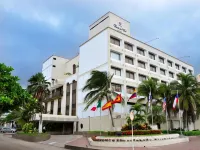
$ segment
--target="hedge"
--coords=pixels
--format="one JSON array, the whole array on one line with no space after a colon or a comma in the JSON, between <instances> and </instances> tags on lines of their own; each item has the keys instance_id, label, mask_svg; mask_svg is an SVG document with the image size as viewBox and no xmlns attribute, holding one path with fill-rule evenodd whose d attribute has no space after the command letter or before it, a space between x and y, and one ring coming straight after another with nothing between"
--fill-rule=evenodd
<instances>
[{"instance_id":1,"label":"hedge","mask_svg":"<svg viewBox=\"0 0 200 150\"><path fill-rule=\"evenodd\" d=\"M186 136L199 136L200 135L200 131L182 131L182 134ZM180 134L180 131L176 131L172 130L173 131L169 131L169 134L176 134L174 133ZM167 131L165 130L162 131L163 134L167 134Z\"/></svg>"},{"instance_id":2,"label":"hedge","mask_svg":"<svg viewBox=\"0 0 200 150\"><path fill-rule=\"evenodd\" d=\"M162 133L161 130L134 130L133 133L133 135L146 135L157 134L161 134ZM116 132L108 132L109 137L110 136L113 136L118 135L116 136L127 135L132 135L132 131L130 130L126 131L122 131Z\"/></svg>"}]
</instances>

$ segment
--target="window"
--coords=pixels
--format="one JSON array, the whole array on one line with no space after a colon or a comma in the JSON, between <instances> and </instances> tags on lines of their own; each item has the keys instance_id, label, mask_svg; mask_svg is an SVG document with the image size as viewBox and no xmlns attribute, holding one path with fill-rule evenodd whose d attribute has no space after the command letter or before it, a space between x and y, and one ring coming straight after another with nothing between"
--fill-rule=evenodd
<instances>
[{"instance_id":1,"label":"window","mask_svg":"<svg viewBox=\"0 0 200 150\"><path fill-rule=\"evenodd\" d=\"M192 74L193 73L192 70L189 70L189 73Z\"/></svg>"},{"instance_id":2,"label":"window","mask_svg":"<svg viewBox=\"0 0 200 150\"><path fill-rule=\"evenodd\" d=\"M129 94L133 94L134 90L135 92L135 87L127 86L126 88L126 92Z\"/></svg>"},{"instance_id":3,"label":"window","mask_svg":"<svg viewBox=\"0 0 200 150\"><path fill-rule=\"evenodd\" d=\"M129 71L126 71L126 78L134 79L134 73Z\"/></svg>"},{"instance_id":4,"label":"window","mask_svg":"<svg viewBox=\"0 0 200 150\"><path fill-rule=\"evenodd\" d=\"M179 70L180 66L177 64L175 64L176 69Z\"/></svg>"},{"instance_id":5,"label":"window","mask_svg":"<svg viewBox=\"0 0 200 150\"><path fill-rule=\"evenodd\" d=\"M186 68L184 67L182 67L183 72L186 73Z\"/></svg>"},{"instance_id":6,"label":"window","mask_svg":"<svg viewBox=\"0 0 200 150\"><path fill-rule=\"evenodd\" d=\"M174 78L174 73L170 72L169 73L169 77Z\"/></svg>"},{"instance_id":7,"label":"window","mask_svg":"<svg viewBox=\"0 0 200 150\"><path fill-rule=\"evenodd\" d=\"M152 76L152 80L153 80L157 83L159 80L160 79L154 78Z\"/></svg>"},{"instance_id":8,"label":"window","mask_svg":"<svg viewBox=\"0 0 200 150\"><path fill-rule=\"evenodd\" d=\"M53 67L56 67L54 64Z\"/></svg>"},{"instance_id":9,"label":"window","mask_svg":"<svg viewBox=\"0 0 200 150\"><path fill-rule=\"evenodd\" d=\"M150 65L150 71L156 72L156 66Z\"/></svg>"},{"instance_id":10,"label":"window","mask_svg":"<svg viewBox=\"0 0 200 150\"><path fill-rule=\"evenodd\" d=\"M138 67L145 68L145 62L139 61L138 62Z\"/></svg>"},{"instance_id":11,"label":"window","mask_svg":"<svg viewBox=\"0 0 200 150\"><path fill-rule=\"evenodd\" d=\"M122 85L113 83L111 84L112 90L119 92L121 92L121 86Z\"/></svg>"},{"instance_id":12,"label":"window","mask_svg":"<svg viewBox=\"0 0 200 150\"><path fill-rule=\"evenodd\" d=\"M159 57L159 62L164 64L164 58L163 57Z\"/></svg>"},{"instance_id":13,"label":"window","mask_svg":"<svg viewBox=\"0 0 200 150\"><path fill-rule=\"evenodd\" d=\"M125 62L132 65L135 64L133 62L133 58L126 56L125 57Z\"/></svg>"},{"instance_id":14,"label":"window","mask_svg":"<svg viewBox=\"0 0 200 150\"><path fill-rule=\"evenodd\" d=\"M156 60L155 59L155 54L151 53L149 53L149 55L150 59Z\"/></svg>"},{"instance_id":15,"label":"window","mask_svg":"<svg viewBox=\"0 0 200 150\"><path fill-rule=\"evenodd\" d=\"M144 75L139 74L139 81L142 81L146 80L146 76Z\"/></svg>"},{"instance_id":16,"label":"window","mask_svg":"<svg viewBox=\"0 0 200 150\"><path fill-rule=\"evenodd\" d=\"M125 43L125 49L127 49L131 51L133 51L133 45L130 44L125 42L124 45Z\"/></svg>"},{"instance_id":17,"label":"window","mask_svg":"<svg viewBox=\"0 0 200 150\"><path fill-rule=\"evenodd\" d=\"M51 105L50 114L53 114L54 102L55 101L51 101Z\"/></svg>"},{"instance_id":18,"label":"window","mask_svg":"<svg viewBox=\"0 0 200 150\"><path fill-rule=\"evenodd\" d=\"M112 37L110 37L110 42L113 44L120 46L120 40L116 38Z\"/></svg>"},{"instance_id":19,"label":"window","mask_svg":"<svg viewBox=\"0 0 200 150\"><path fill-rule=\"evenodd\" d=\"M58 107L57 114L60 115L61 115L61 99L58 99Z\"/></svg>"},{"instance_id":20,"label":"window","mask_svg":"<svg viewBox=\"0 0 200 150\"><path fill-rule=\"evenodd\" d=\"M77 65L73 64L73 74L77 73L76 72L76 66Z\"/></svg>"},{"instance_id":21,"label":"window","mask_svg":"<svg viewBox=\"0 0 200 150\"><path fill-rule=\"evenodd\" d=\"M162 84L167 84L167 82L162 80L161 81Z\"/></svg>"},{"instance_id":22,"label":"window","mask_svg":"<svg viewBox=\"0 0 200 150\"><path fill-rule=\"evenodd\" d=\"M164 69L160 69L160 73L163 75L165 75L165 70Z\"/></svg>"},{"instance_id":23,"label":"window","mask_svg":"<svg viewBox=\"0 0 200 150\"><path fill-rule=\"evenodd\" d=\"M172 67L172 62L168 60L168 66Z\"/></svg>"},{"instance_id":24,"label":"window","mask_svg":"<svg viewBox=\"0 0 200 150\"><path fill-rule=\"evenodd\" d=\"M112 74L119 76L121 76L121 69L113 67L111 67L111 70Z\"/></svg>"},{"instance_id":25,"label":"window","mask_svg":"<svg viewBox=\"0 0 200 150\"><path fill-rule=\"evenodd\" d=\"M120 55L120 54L115 52L111 52L111 57L112 59L120 61L121 60Z\"/></svg>"},{"instance_id":26,"label":"window","mask_svg":"<svg viewBox=\"0 0 200 150\"><path fill-rule=\"evenodd\" d=\"M52 58L55 60L56 60L56 58Z\"/></svg>"},{"instance_id":27,"label":"window","mask_svg":"<svg viewBox=\"0 0 200 150\"><path fill-rule=\"evenodd\" d=\"M141 55L145 56L145 51L142 49L138 47L137 48L137 53Z\"/></svg>"}]
</instances>

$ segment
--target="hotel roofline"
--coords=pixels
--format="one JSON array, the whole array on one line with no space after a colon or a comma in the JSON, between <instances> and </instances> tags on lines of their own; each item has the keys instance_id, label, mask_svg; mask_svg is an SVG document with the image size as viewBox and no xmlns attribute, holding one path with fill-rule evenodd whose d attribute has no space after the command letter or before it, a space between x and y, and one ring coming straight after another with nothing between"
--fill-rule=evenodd
<instances>
[{"instance_id":1,"label":"hotel roofline","mask_svg":"<svg viewBox=\"0 0 200 150\"><path fill-rule=\"evenodd\" d=\"M122 34L129 37L129 38L133 38L132 39L142 43L146 45L159 51L169 56L174 58L175 59L179 60L179 61L184 63L192 67L194 67L192 65L185 62L167 53L159 49L154 47L139 40L134 38L133 37L123 33L110 27L107 27L105 28L95 35L80 45L79 47L83 46L83 45L98 35L104 31L104 30L109 29L113 30Z\"/></svg>"}]
</instances>

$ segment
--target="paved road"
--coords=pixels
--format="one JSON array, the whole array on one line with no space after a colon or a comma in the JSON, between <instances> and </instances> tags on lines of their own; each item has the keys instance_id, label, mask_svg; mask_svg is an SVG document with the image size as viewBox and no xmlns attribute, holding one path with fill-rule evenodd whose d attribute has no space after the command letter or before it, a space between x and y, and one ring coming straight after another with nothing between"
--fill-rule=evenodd
<instances>
[{"instance_id":1,"label":"paved road","mask_svg":"<svg viewBox=\"0 0 200 150\"><path fill-rule=\"evenodd\" d=\"M53 146L51 145L47 145L38 143L26 142L24 141L11 138L11 136L0 134L0 150L66 150L66 149L58 147Z\"/></svg>"}]
</instances>

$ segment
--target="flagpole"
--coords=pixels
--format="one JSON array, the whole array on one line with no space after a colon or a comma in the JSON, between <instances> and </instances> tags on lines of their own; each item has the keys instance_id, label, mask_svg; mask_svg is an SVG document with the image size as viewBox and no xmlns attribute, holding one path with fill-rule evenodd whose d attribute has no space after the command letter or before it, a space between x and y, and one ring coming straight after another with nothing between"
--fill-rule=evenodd
<instances>
[{"instance_id":1,"label":"flagpole","mask_svg":"<svg viewBox=\"0 0 200 150\"><path fill-rule=\"evenodd\" d=\"M101 126L101 106L100 109L100 137L101 135L101 129L102 131Z\"/></svg>"},{"instance_id":2,"label":"flagpole","mask_svg":"<svg viewBox=\"0 0 200 150\"><path fill-rule=\"evenodd\" d=\"M150 98L151 102L151 110L152 122L152 127L153 125L153 117L152 104L152 97L151 90L151 86L150 88L150 92L151 96L150 94L151 98L150 96L151 100Z\"/></svg>"},{"instance_id":3,"label":"flagpole","mask_svg":"<svg viewBox=\"0 0 200 150\"><path fill-rule=\"evenodd\" d=\"M166 122L167 130L167 134L169 134L168 131L168 125L167 112L167 103L166 99L165 100L165 105L166 103L165 107L166 111L165 109L166 117ZM164 98L166 98L165 95L165 92L164 94Z\"/></svg>"},{"instance_id":4,"label":"flagpole","mask_svg":"<svg viewBox=\"0 0 200 150\"><path fill-rule=\"evenodd\" d=\"M178 89L177 91L178 101L179 112L179 116L180 126L180 133L182 136L181 123L181 119L180 114L181 116L180 111L180 105L178 93Z\"/></svg>"}]
</instances>

